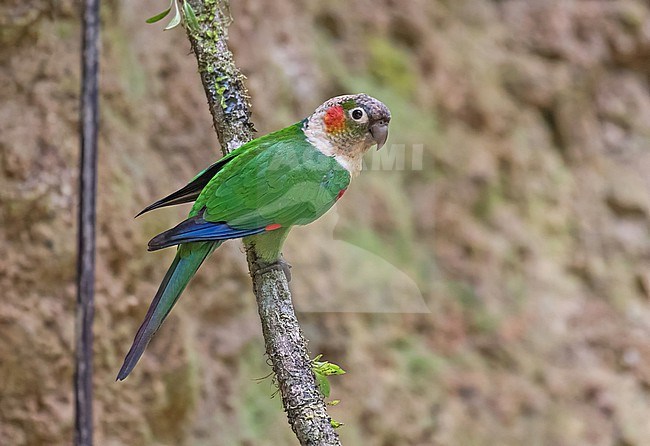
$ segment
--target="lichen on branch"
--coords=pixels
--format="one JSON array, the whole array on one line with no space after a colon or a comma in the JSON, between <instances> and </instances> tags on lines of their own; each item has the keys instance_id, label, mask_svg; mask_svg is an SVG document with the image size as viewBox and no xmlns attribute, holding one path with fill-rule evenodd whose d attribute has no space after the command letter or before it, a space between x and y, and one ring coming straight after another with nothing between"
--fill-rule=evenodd
<instances>
[{"instance_id":1,"label":"lichen on branch","mask_svg":"<svg viewBox=\"0 0 650 446\"><path fill-rule=\"evenodd\" d=\"M248 93L243 83L244 77L234 62L233 56L227 45L227 31L232 19L227 1L210 0L187 1L195 13L198 26L196 30L187 27L188 36L197 59L199 71L213 119L213 123L223 150L225 154L253 139L253 125L250 120L251 113Z\"/></svg>"}]
</instances>

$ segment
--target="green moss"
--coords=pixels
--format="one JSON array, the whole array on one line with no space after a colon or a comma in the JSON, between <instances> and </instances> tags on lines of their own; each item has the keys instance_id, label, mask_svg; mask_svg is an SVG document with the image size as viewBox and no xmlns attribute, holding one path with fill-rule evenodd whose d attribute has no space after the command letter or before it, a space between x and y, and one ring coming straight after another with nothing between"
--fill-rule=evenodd
<instances>
[{"instance_id":1,"label":"green moss","mask_svg":"<svg viewBox=\"0 0 650 446\"><path fill-rule=\"evenodd\" d=\"M219 4L214 0L208 0L199 5L200 9L194 10L196 26L191 36L197 41L200 48L198 55L199 72L208 79L207 84L214 87L212 94L219 98L219 104L223 111L227 112L228 106L225 96L233 88L233 84L240 82L244 79L239 72L235 72L233 66L229 61L231 55L218 52L222 35L220 31L228 24L229 11L219 11Z\"/></svg>"},{"instance_id":2,"label":"green moss","mask_svg":"<svg viewBox=\"0 0 650 446\"><path fill-rule=\"evenodd\" d=\"M409 56L409 52L404 48L398 47L391 41L384 37L380 37L376 36L368 40L369 60L368 68L372 77L382 86L388 86L404 96L413 97L418 86L418 81L414 68L414 64Z\"/></svg>"}]
</instances>

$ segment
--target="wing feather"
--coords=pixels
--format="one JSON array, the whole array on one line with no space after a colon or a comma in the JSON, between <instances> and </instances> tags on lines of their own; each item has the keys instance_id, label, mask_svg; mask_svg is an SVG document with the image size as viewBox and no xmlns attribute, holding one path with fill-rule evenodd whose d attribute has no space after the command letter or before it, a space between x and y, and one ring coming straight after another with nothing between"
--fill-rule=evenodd
<instances>
[{"instance_id":1,"label":"wing feather","mask_svg":"<svg viewBox=\"0 0 650 446\"><path fill-rule=\"evenodd\" d=\"M136 217L155 209L195 201L199 196L203 189L210 181L226 164L234 159L240 152L233 152L214 163L196 176L192 181L182 188L155 202L146 207L136 215Z\"/></svg>"},{"instance_id":2,"label":"wing feather","mask_svg":"<svg viewBox=\"0 0 650 446\"><path fill-rule=\"evenodd\" d=\"M150 249L158 249L175 244L193 241L218 240L243 237L264 232L267 225L278 225L286 227L311 223L330 209L337 200L340 190L349 187L350 174L333 159L321 153L306 141L300 123L293 126L253 141L241 154L222 166L203 188L196 200L188 219L176 227L159 235L150 242Z\"/></svg>"}]
</instances>

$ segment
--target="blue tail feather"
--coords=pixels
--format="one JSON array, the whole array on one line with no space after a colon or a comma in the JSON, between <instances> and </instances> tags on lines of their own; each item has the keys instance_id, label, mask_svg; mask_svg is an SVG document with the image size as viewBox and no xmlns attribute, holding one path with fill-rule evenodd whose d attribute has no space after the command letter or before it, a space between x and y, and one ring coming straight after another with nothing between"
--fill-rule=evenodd
<instances>
[{"instance_id":1,"label":"blue tail feather","mask_svg":"<svg viewBox=\"0 0 650 446\"><path fill-rule=\"evenodd\" d=\"M205 259L222 243L220 241L210 243L201 243L191 246L184 246L178 251L174 260L168 270L156 294L136 335L132 345L117 376L117 380L124 380L130 373L136 365L148 344L171 310L189 281L194 275Z\"/></svg>"}]
</instances>

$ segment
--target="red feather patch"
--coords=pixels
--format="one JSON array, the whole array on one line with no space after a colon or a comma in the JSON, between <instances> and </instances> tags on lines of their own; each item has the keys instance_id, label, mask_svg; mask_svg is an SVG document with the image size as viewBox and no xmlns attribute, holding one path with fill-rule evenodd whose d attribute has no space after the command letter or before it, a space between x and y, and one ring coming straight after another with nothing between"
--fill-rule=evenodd
<instances>
[{"instance_id":1,"label":"red feather patch","mask_svg":"<svg viewBox=\"0 0 650 446\"><path fill-rule=\"evenodd\" d=\"M283 226L280 224L274 223L266 226L265 229L267 231L272 231L278 229Z\"/></svg>"},{"instance_id":2,"label":"red feather patch","mask_svg":"<svg viewBox=\"0 0 650 446\"><path fill-rule=\"evenodd\" d=\"M335 133L340 131L344 129L345 123L345 113L343 107L339 105L328 108L326 112L324 119L323 119L328 133Z\"/></svg>"},{"instance_id":3,"label":"red feather patch","mask_svg":"<svg viewBox=\"0 0 650 446\"><path fill-rule=\"evenodd\" d=\"M345 189L341 189L338 193L336 199L337 200L338 200L343 196L347 189L346 187Z\"/></svg>"}]
</instances>

